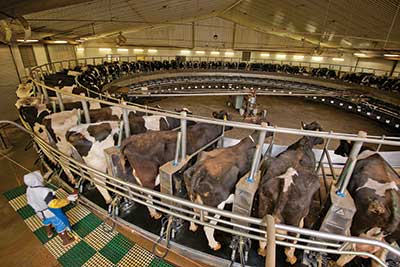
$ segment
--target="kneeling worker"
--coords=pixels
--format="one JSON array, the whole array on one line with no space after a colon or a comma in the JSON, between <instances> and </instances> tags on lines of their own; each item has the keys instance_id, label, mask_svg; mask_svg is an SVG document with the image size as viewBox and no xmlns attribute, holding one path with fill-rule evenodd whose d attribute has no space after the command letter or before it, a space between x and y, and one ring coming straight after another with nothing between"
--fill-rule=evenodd
<instances>
[{"instance_id":1,"label":"kneeling worker","mask_svg":"<svg viewBox=\"0 0 400 267\"><path fill-rule=\"evenodd\" d=\"M52 227L54 227L56 231L61 238L64 246L68 245L75 241L74 237L70 235L71 227L68 218L62 210L62 207L64 207L70 203L70 201L74 201L78 198L78 194L72 194L67 197L67 199L57 199L53 190L43 185L43 177L39 171L34 171L36 172L29 173L24 176L24 183L28 186L26 193L28 203L34 210L43 223L48 237L50 238L53 234Z\"/></svg>"}]
</instances>

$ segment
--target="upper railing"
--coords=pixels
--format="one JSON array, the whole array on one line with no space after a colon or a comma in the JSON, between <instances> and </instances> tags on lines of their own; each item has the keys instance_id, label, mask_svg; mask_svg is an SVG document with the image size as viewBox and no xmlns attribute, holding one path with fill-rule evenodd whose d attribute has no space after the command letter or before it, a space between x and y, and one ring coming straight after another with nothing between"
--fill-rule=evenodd
<instances>
[{"instance_id":1,"label":"upper railing","mask_svg":"<svg viewBox=\"0 0 400 267\"><path fill-rule=\"evenodd\" d=\"M317 62L294 61L267 59L256 59L254 58L249 61L242 61L240 57L213 57L191 56L186 56L186 61L209 62L215 62L220 61L224 62L265 63L279 64L281 65L288 64L286 65L305 67L308 71L314 68L326 68L342 72L351 73L361 72L364 73L371 73L380 76L387 76L390 74L390 70L355 66L340 64L336 64ZM80 58L69 60L58 61L34 67L30 70L32 71L42 66L46 67L49 72L50 70L57 71L66 68L72 68L76 66L84 66L89 64L94 65L101 64L104 62L111 62L115 61L126 62L131 62L143 60L146 61L153 61L176 60L175 56L112 56L84 58ZM394 77L400 77L400 71L394 71L392 75Z\"/></svg>"}]
</instances>

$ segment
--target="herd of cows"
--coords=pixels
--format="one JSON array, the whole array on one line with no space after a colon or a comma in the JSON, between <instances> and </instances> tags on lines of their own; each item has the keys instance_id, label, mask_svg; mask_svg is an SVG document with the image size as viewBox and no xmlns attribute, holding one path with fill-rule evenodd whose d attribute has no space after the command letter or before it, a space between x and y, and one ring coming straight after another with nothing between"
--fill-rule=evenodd
<instances>
[{"instance_id":1,"label":"herd of cows","mask_svg":"<svg viewBox=\"0 0 400 267\"><path fill-rule=\"evenodd\" d=\"M288 74L301 75L329 79L341 80L345 82L371 87L386 91L396 92L400 92L400 78L396 77L380 76L370 73L357 72L351 73L325 68L308 68L300 66L296 66L285 64L259 63L233 62L225 62L221 61L211 62L207 62L191 61L181 62L173 60L169 61L146 61L105 63L98 65L89 65L78 78L79 83L88 88L94 91L100 91L103 86L114 79L121 77L120 75L146 72L176 70L203 70L207 69L214 70L241 70L284 73Z\"/></svg>"},{"instance_id":2,"label":"herd of cows","mask_svg":"<svg viewBox=\"0 0 400 267\"><path fill-rule=\"evenodd\" d=\"M65 110L43 103L41 99L32 96L32 83L20 86L17 92L19 98L17 104L20 116L38 136L67 155L81 160L88 166L107 174L107 164L104 150L117 145L121 127L122 109L114 106L102 106L94 101L90 105L89 113L90 123L86 122L85 117L81 111L81 103L72 97L63 98ZM305 219L309 216L313 200L320 188L320 179L315 167L316 163L313 147L325 143L321 137L304 136L275 157L265 157L261 165L261 179L257 194L255 216L263 218L268 214L273 215L277 223L303 227ZM382 157L367 147L363 147L350 181L348 190L356 205L357 211L353 219L351 230L352 235L366 237L390 243L400 241L400 177ZM235 145L228 147L212 147L198 155L195 162L185 168L183 179L188 199L196 203L223 209L234 201L235 186L239 179L250 171L258 137L258 132L254 132ZM123 171L123 180L154 190L159 184L159 168L166 163L172 161L175 156L177 135L181 120L164 116L147 114L131 110L128 115L130 135L122 141L120 148ZM220 136L224 130L222 126L206 123L195 123L188 121L187 130L187 154L191 154ZM73 85L72 80L64 80L57 76L51 76L55 79L47 79L46 83L70 92L79 93L79 89ZM222 246L214 237L214 228L204 226L204 231L211 249L219 250ZM367 251L385 257L385 253L376 246L356 246L354 250ZM342 141L335 153L348 157L352 144ZM100 184L96 186L107 204L111 202L113 195ZM323 131L318 121L307 124L302 123L302 129L313 131ZM288 262L293 264L297 261L293 248L287 248L285 252ZM230 120L230 116L226 111L212 112L213 118ZM158 219L162 216L156 210L149 208L151 218ZM337 262L342 266L352 259L347 257L341 257ZM131 66L117 67L113 64L108 64L121 71L131 71ZM76 183L77 179L69 172L65 171L71 183ZM259 254L264 255L266 243L260 242ZM262 117L256 117L253 122L258 124L267 121ZM189 230L196 231L198 227L192 222ZM89 66L84 72L88 73L94 70ZM105 71L111 70L104 64ZM226 127L224 131L229 131L231 127ZM133 63L137 68L139 63Z\"/></svg>"}]
</instances>

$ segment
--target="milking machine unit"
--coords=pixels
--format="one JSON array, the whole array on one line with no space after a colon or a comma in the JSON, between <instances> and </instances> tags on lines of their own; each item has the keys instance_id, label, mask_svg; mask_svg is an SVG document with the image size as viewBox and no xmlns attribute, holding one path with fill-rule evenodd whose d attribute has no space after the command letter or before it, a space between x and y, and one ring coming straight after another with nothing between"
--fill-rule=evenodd
<instances>
[{"instance_id":1,"label":"milking machine unit","mask_svg":"<svg viewBox=\"0 0 400 267\"><path fill-rule=\"evenodd\" d=\"M355 203L351 196L346 189L351 177L357 161L357 156L359 155L363 142L361 141L356 141L353 146L347 161L336 184L332 185L330 192L330 198L328 203L330 207L319 229L322 232L326 232L341 235L350 236L350 229L353 217L356 211ZM311 266L322 266L315 261L323 262L326 260L324 255L316 255L316 253L310 253L306 251L303 258L303 264ZM362 131L358 133L358 138L363 138L367 137L367 133ZM346 242L343 246L347 246Z\"/></svg>"}]
</instances>

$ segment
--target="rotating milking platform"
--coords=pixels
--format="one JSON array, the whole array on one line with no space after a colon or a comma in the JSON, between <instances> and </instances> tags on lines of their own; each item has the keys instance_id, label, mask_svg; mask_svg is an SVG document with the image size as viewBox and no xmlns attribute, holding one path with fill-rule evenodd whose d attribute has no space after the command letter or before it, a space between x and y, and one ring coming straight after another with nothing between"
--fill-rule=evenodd
<instances>
[{"instance_id":1,"label":"rotating milking platform","mask_svg":"<svg viewBox=\"0 0 400 267\"><path fill-rule=\"evenodd\" d=\"M216 239L222 243L222 249L216 252L210 250L204 235L201 230L194 233L188 230L188 223L185 221L177 234L176 232L175 238L171 243L171 249L179 251L186 255L203 262L208 262L216 266L227 265L230 261L232 252L230 247L232 235L223 231L216 230ZM135 206L131 207L129 212L120 214L120 218L116 217L115 219L128 225L142 234L150 236L156 241L163 226L160 220L154 220L150 218L146 206L135 202ZM191 158L185 158L178 161L177 166L175 161L168 163L160 168L160 189L162 193L166 193L173 196L176 192L174 184L174 177ZM233 206L234 213L240 214L242 210L244 215L248 216L251 209L250 207L252 203L251 199L253 198L256 186L249 186L243 182L245 177L244 176L236 187L237 195L244 196L242 200L237 200ZM111 176L117 177L122 167L117 165L119 154L118 148L113 148L106 152L109 157L109 168ZM253 266L264 266L264 259L257 255L257 242L252 242L249 252L248 265ZM82 194L90 201L100 207L106 212L107 208L100 194L95 190L90 190ZM277 258L278 266L283 266L284 262L284 258ZM161 202L177 204L167 199L161 198ZM274 146L274 156L281 148L278 146ZM224 138L225 146L229 143L228 139ZM124 185L123 180L119 185ZM325 160L324 164L329 164ZM223 220L228 218L221 217ZM166 244L162 240L161 243ZM232 229L236 228L233 225ZM230 221L235 222L235 220Z\"/></svg>"}]
</instances>

